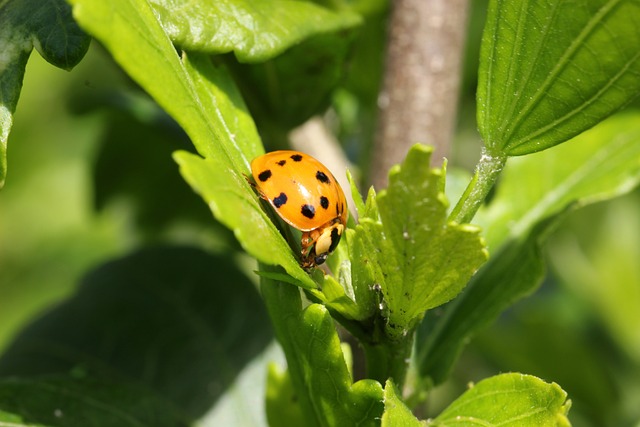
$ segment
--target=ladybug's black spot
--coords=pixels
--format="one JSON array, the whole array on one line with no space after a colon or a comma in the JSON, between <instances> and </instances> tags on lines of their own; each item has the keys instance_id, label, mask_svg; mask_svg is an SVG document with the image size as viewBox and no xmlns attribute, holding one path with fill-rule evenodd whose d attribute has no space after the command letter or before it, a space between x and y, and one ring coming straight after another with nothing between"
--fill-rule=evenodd
<instances>
[{"instance_id":1,"label":"ladybug's black spot","mask_svg":"<svg viewBox=\"0 0 640 427\"><path fill-rule=\"evenodd\" d=\"M331 183L330 182L330 181L326 174L321 171L317 171L316 175L316 179L322 183L327 184Z\"/></svg>"},{"instance_id":2,"label":"ladybug's black spot","mask_svg":"<svg viewBox=\"0 0 640 427\"><path fill-rule=\"evenodd\" d=\"M279 208L286 203L288 199L285 193L281 192L280 195L273 199L273 205L277 208Z\"/></svg>"},{"instance_id":3,"label":"ladybug's black spot","mask_svg":"<svg viewBox=\"0 0 640 427\"><path fill-rule=\"evenodd\" d=\"M286 164L286 160L281 160L277 162L276 163L280 166L284 166Z\"/></svg>"},{"instance_id":4,"label":"ladybug's black spot","mask_svg":"<svg viewBox=\"0 0 640 427\"><path fill-rule=\"evenodd\" d=\"M301 211L302 215L310 219L313 219L315 215L315 210L314 206L307 204L306 204L302 206Z\"/></svg>"},{"instance_id":5,"label":"ladybug's black spot","mask_svg":"<svg viewBox=\"0 0 640 427\"><path fill-rule=\"evenodd\" d=\"M301 161L303 157L302 156L298 154L295 154L290 156L290 158L296 162L300 162Z\"/></svg>"},{"instance_id":6,"label":"ladybug's black spot","mask_svg":"<svg viewBox=\"0 0 640 427\"><path fill-rule=\"evenodd\" d=\"M328 209L329 205L329 201L327 197L323 196L321 196L320 200L320 204L324 210Z\"/></svg>"},{"instance_id":7,"label":"ladybug's black spot","mask_svg":"<svg viewBox=\"0 0 640 427\"><path fill-rule=\"evenodd\" d=\"M258 177L258 178L261 182L265 182L266 181L272 176L272 172L268 169L259 174Z\"/></svg>"},{"instance_id":8,"label":"ladybug's black spot","mask_svg":"<svg viewBox=\"0 0 640 427\"><path fill-rule=\"evenodd\" d=\"M328 252L330 253L334 251L338 245L339 242L341 237L341 234L339 233L337 228L333 228L331 232L331 244Z\"/></svg>"}]
</instances>

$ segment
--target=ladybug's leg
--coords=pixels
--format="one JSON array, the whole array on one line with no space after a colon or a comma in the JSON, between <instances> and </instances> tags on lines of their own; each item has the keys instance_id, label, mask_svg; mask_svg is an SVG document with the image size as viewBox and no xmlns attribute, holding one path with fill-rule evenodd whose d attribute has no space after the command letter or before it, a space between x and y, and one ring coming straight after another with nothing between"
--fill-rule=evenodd
<instances>
[{"instance_id":1,"label":"ladybug's leg","mask_svg":"<svg viewBox=\"0 0 640 427\"><path fill-rule=\"evenodd\" d=\"M310 230L312 231L303 232L301 239L301 266L304 268L310 268L316 266L315 259L316 255L315 246L318 235L319 234L317 230Z\"/></svg>"},{"instance_id":2,"label":"ladybug's leg","mask_svg":"<svg viewBox=\"0 0 640 427\"><path fill-rule=\"evenodd\" d=\"M268 197L264 194L256 184L252 178L245 174L243 174L244 177L247 182L259 196L261 198L268 201Z\"/></svg>"}]
</instances>

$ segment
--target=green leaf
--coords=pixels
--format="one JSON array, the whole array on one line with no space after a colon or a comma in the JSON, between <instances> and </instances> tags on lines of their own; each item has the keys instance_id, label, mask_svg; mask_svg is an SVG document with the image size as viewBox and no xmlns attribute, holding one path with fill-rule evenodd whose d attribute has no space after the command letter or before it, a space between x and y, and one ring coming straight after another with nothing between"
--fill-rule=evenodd
<instances>
[{"instance_id":1,"label":"green leaf","mask_svg":"<svg viewBox=\"0 0 640 427\"><path fill-rule=\"evenodd\" d=\"M118 0L107 2L96 0L73 0L75 16L83 27L101 41L127 73L143 87L178 123L191 139L202 158L183 152L176 153L175 158L180 165L183 176L206 201L219 221L233 230L247 252L267 264L279 264L304 287L311 289L316 285L299 266L289 247L260 206L257 196L244 177L249 174L249 161L263 152L257 130L231 78L224 67L214 67L207 56L195 54L179 57L149 4L142 0Z\"/></svg>"},{"instance_id":2,"label":"green leaf","mask_svg":"<svg viewBox=\"0 0 640 427\"><path fill-rule=\"evenodd\" d=\"M117 107L100 105L95 107L105 119L98 147L95 151L92 171L94 197L96 209L101 210L126 201L131 208L131 215L137 229L148 235L166 231L167 227L187 221L206 225L208 229L212 229L224 244L231 248L238 247L232 233L220 225L211 221L211 212L198 196L185 184L171 156L175 150L188 146L189 141L183 131L144 94L140 92L135 96L112 96L120 101ZM145 168L140 168L140 159L144 159ZM167 209L167 200L171 200L171 209Z\"/></svg>"},{"instance_id":3,"label":"green leaf","mask_svg":"<svg viewBox=\"0 0 640 427\"><path fill-rule=\"evenodd\" d=\"M490 5L482 43L478 90L478 124L489 154L496 156L509 156L522 155L542 150L563 142L593 126L628 103L640 93L640 35L637 18L640 14L640 4L634 0L596 0L578 4L563 0L515 2L503 0L493 0Z\"/></svg>"},{"instance_id":4,"label":"green leaf","mask_svg":"<svg viewBox=\"0 0 640 427\"><path fill-rule=\"evenodd\" d=\"M278 230L260 206L258 198L254 192L245 191L246 183L245 177L232 173L224 168L216 158L203 159L196 155L185 152L176 152L173 157L180 166L180 171L184 178L207 202L216 217L223 224L232 229L243 247L247 252L266 264L282 266L291 277L295 279L298 285L307 289L316 289L316 284L300 266L296 257L287 243Z\"/></svg>"},{"instance_id":5,"label":"green leaf","mask_svg":"<svg viewBox=\"0 0 640 427\"><path fill-rule=\"evenodd\" d=\"M12 57L0 71L0 190L4 185L7 173L7 147L9 134L13 124L13 117L20 94L26 64L30 54L31 49L26 50L8 51Z\"/></svg>"},{"instance_id":6,"label":"green leaf","mask_svg":"<svg viewBox=\"0 0 640 427\"><path fill-rule=\"evenodd\" d=\"M637 327L640 323L640 312L637 305L640 300L640 263L640 238L640 192L637 190L631 194L613 201L603 206L593 207L577 212L568 219L570 227L565 228L551 239L549 247L550 259L555 274L570 291L589 306L590 311L594 313L601 322L611 340L635 363L640 363L640 335Z\"/></svg>"},{"instance_id":7,"label":"green leaf","mask_svg":"<svg viewBox=\"0 0 640 427\"><path fill-rule=\"evenodd\" d=\"M377 210L377 205L375 211L367 212L368 205L366 205L358 187L358 183L354 179L350 170L347 170L347 179L349 182L351 191L353 195L354 206L359 217L365 217L376 218L380 215ZM366 202L375 201L375 190L372 185L369 190L369 194L367 196Z\"/></svg>"},{"instance_id":8,"label":"green leaf","mask_svg":"<svg viewBox=\"0 0 640 427\"><path fill-rule=\"evenodd\" d=\"M73 0L73 12L80 25L102 42L122 68L184 129L201 155L207 158L216 157L224 164L239 172L248 171L250 159L262 153L259 136L239 94L226 70L221 67L214 67L207 56L195 54L179 56L160 24L153 10L147 2L142 0L118 0L107 2L96 0ZM129 49L132 44L137 49Z\"/></svg>"},{"instance_id":9,"label":"green leaf","mask_svg":"<svg viewBox=\"0 0 640 427\"><path fill-rule=\"evenodd\" d=\"M491 425L527 427L552 426L570 426L567 416L571 403L567 398L567 394L556 383L546 383L537 377L515 373L509 373L495 376L484 380L473 386L458 398L437 417L430 425L439 426L466 426Z\"/></svg>"},{"instance_id":10,"label":"green leaf","mask_svg":"<svg viewBox=\"0 0 640 427\"><path fill-rule=\"evenodd\" d=\"M426 422L420 422L402 400L399 392L391 380L387 380L384 391L384 399L385 411L383 412L381 427L390 427L399 426L397 427L425 426Z\"/></svg>"},{"instance_id":11,"label":"green leaf","mask_svg":"<svg viewBox=\"0 0 640 427\"><path fill-rule=\"evenodd\" d=\"M385 331L392 337L398 338L405 335L421 318L425 311L438 306L454 298L462 289L487 256L478 228L470 225L446 222L447 203L444 193L444 170L428 168L431 149L417 144L410 150L404 163L392 169L389 175L389 188L380 192L376 198L381 218L361 218L353 240L352 254L354 287L371 291L371 287L375 282L380 284L384 298L384 313L388 320Z\"/></svg>"},{"instance_id":12,"label":"green leaf","mask_svg":"<svg viewBox=\"0 0 640 427\"><path fill-rule=\"evenodd\" d=\"M90 38L81 31L71 16L71 9L64 0L52 0L44 2L37 0L10 0L0 3L0 46L2 46L2 57L0 61L0 189L4 184L7 171L6 151L8 138L13 122L13 117L19 97L27 61L33 48L37 49L42 57L55 66L68 70L74 67L85 55L89 46Z\"/></svg>"},{"instance_id":13,"label":"green leaf","mask_svg":"<svg viewBox=\"0 0 640 427\"><path fill-rule=\"evenodd\" d=\"M302 426L307 425L308 419L303 412L297 400L297 395L287 371L279 371L274 364L270 364L268 371L268 382L266 396L266 408L268 423L269 427L288 426Z\"/></svg>"},{"instance_id":14,"label":"green leaf","mask_svg":"<svg viewBox=\"0 0 640 427\"><path fill-rule=\"evenodd\" d=\"M463 292L439 313L428 313L418 330L416 356L416 363L422 376L435 385L442 383L446 380L458 356L473 334L484 328L498 317L500 313L516 301L533 292L544 278L545 264L540 252L540 245L561 217L554 217L548 221L540 224L524 238L511 240L497 251L471 280Z\"/></svg>"},{"instance_id":15,"label":"green leaf","mask_svg":"<svg viewBox=\"0 0 640 427\"><path fill-rule=\"evenodd\" d=\"M377 306L379 299L372 286L368 288L362 287L354 287L352 281L353 274L351 268L363 266L351 262L354 253L362 253L364 249L354 252L354 239L355 231L350 228L345 230L343 242L327 261L327 265L337 279L326 275L315 280L321 284L321 288L325 298L325 303L329 309L333 311L334 317L353 334L358 335L358 331L351 328L354 324L347 324L344 320L354 320L360 322L369 320L378 310ZM350 183L359 212L364 212L364 204L357 188L348 170L348 179ZM337 318L336 311L343 319ZM375 197L370 197L368 201L372 201ZM358 324L358 330L363 326Z\"/></svg>"},{"instance_id":16,"label":"green leaf","mask_svg":"<svg viewBox=\"0 0 640 427\"><path fill-rule=\"evenodd\" d=\"M405 426L436 426L440 427L459 426L467 426L474 427L479 425L531 427L546 426L570 426L567 416L571 403L567 398L567 394L555 383L549 384L533 376L512 373L500 375L481 381L459 397L436 418L428 421L419 421L401 399L395 385L389 380L385 387L385 411L382 417L382 427Z\"/></svg>"},{"instance_id":17,"label":"green leaf","mask_svg":"<svg viewBox=\"0 0 640 427\"><path fill-rule=\"evenodd\" d=\"M274 326L278 340L282 346L286 355L290 378L296 393L296 400L300 405L305 416L305 425L356 426L375 426L382 413L382 387L378 382L371 380L363 380L353 383L343 355L339 338L333 320L324 306L317 304L311 304L303 310L299 290L294 287L273 282L262 277L262 292Z\"/></svg>"},{"instance_id":18,"label":"green leaf","mask_svg":"<svg viewBox=\"0 0 640 427\"><path fill-rule=\"evenodd\" d=\"M379 218L379 212L376 200L377 195L374 187L372 185L368 191L366 200L364 200L358 188L349 171L348 172L348 178L351 188L357 213L360 218L370 218L375 219Z\"/></svg>"},{"instance_id":19,"label":"green leaf","mask_svg":"<svg viewBox=\"0 0 640 427\"><path fill-rule=\"evenodd\" d=\"M314 35L341 31L359 25L360 21L359 16L346 10L336 12L314 3L303 1L265 0L257 2L248 0L227 0L215 2L200 1L185 3L179 0L150 0L164 27L174 43L186 50L213 53L222 53L233 52L240 62L261 62L274 57L309 37Z\"/></svg>"},{"instance_id":20,"label":"green leaf","mask_svg":"<svg viewBox=\"0 0 640 427\"><path fill-rule=\"evenodd\" d=\"M74 15L81 26L102 42L122 68L184 129L201 155L207 158L216 157L224 164L240 172L248 172L250 160L263 152L256 129L231 78L223 67L214 67L207 56L195 54L179 56L160 24L154 11L145 0L118 0L107 2L96 0L72 0ZM137 49L129 49L133 44Z\"/></svg>"},{"instance_id":21,"label":"green leaf","mask_svg":"<svg viewBox=\"0 0 640 427\"><path fill-rule=\"evenodd\" d=\"M560 291L552 290L536 296L507 314L505 321L500 321L479 334L472 344L474 351L480 353L483 360L495 369L534 373L541 378L551 378L569 392L573 402L572 409L580 413L574 419L588 419L595 427L611 423L609 416L620 403L620 396L629 393L620 387L612 375L611 351L601 351L605 337L592 333L593 318L590 313L576 303L574 297Z\"/></svg>"},{"instance_id":22,"label":"green leaf","mask_svg":"<svg viewBox=\"0 0 640 427\"><path fill-rule=\"evenodd\" d=\"M418 336L417 362L421 373L437 384L445 380L455 359L471 336L484 327L517 300L533 292L544 277L545 263L539 251L550 231L566 214L569 209L620 195L636 186L640 180L640 112L617 115L562 146L522 158L511 159L505 168L501 183L489 207L479 212L478 221L486 232L486 238L492 253L490 260L473 278L462 294L444 308L438 316L431 315L423 321Z\"/></svg>"},{"instance_id":23,"label":"green leaf","mask_svg":"<svg viewBox=\"0 0 640 427\"><path fill-rule=\"evenodd\" d=\"M156 398L146 416L154 417L153 405L163 401L157 408L160 413L167 404L186 419L195 420L207 411L251 360L272 340L270 324L254 284L226 257L214 257L199 250L188 248L158 248L146 250L105 265L89 274L73 297L31 324L21 332L0 358L0 378L20 380L26 397L31 389L33 399L20 398L9 412L24 416L40 409L40 382L49 378L60 379L70 387L82 387L87 383L99 383L105 387L88 387L80 393L65 393L65 387L45 390L48 404L57 402L62 409L94 398L100 402L113 392L112 400L103 402L105 407L116 413L126 410L117 394L134 383ZM7 410L2 404L7 401L0 398L0 409ZM153 418L145 425L155 425ZM49 416L51 411L38 415ZM138 397L144 401L145 393ZM21 407L27 412L18 412Z\"/></svg>"},{"instance_id":24,"label":"green leaf","mask_svg":"<svg viewBox=\"0 0 640 427\"><path fill-rule=\"evenodd\" d=\"M615 116L557 148L523 158L510 159L502 174L501 182L488 208L479 211L476 221L485 231L485 235L489 248L496 248L508 238L518 238L524 235L538 222L545 218L562 211L573 202L583 205L609 199L628 192L640 183L640 111L629 111Z\"/></svg>"},{"instance_id":25,"label":"green leaf","mask_svg":"<svg viewBox=\"0 0 640 427\"><path fill-rule=\"evenodd\" d=\"M211 409L193 425L204 427L229 426L247 426L264 427L268 426L267 419L265 395L268 391L268 379L266 374L271 364L279 362L284 363L284 354L275 339L271 344L248 364Z\"/></svg>"},{"instance_id":26,"label":"green leaf","mask_svg":"<svg viewBox=\"0 0 640 427\"><path fill-rule=\"evenodd\" d=\"M72 18L70 6L64 0L51 0L44 2L37 0L6 0L0 7L0 27L2 31L0 38L4 50L3 65L10 63L15 58L21 56L21 52L30 52L34 46L43 58L53 65L66 70L73 68L85 55L89 47L90 39L78 26Z\"/></svg>"},{"instance_id":27,"label":"green leaf","mask_svg":"<svg viewBox=\"0 0 640 427\"><path fill-rule=\"evenodd\" d=\"M0 378L0 426L21 427L52 426L83 426L92 420L99 421L99 425L105 427L139 427L144 426L175 427L191 425L187 419L168 402L139 384L116 381L76 378L72 375L61 374L37 378Z\"/></svg>"},{"instance_id":28,"label":"green leaf","mask_svg":"<svg viewBox=\"0 0 640 427\"><path fill-rule=\"evenodd\" d=\"M341 31L316 35L293 47L277 57L260 64L240 64L230 58L227 62L235 79L241 89L251 111L262 132L269 131L273 133L265 136L265 140L282 138L281 133L301 124L314 115L324 113L330 103L332 92L343 80L351 50L351 45L355 31ZM280 128L272 129L278 124Z\"/></svg>"},{"instance_id":29,"label":"green leaf","mask_svg":"<svg viewBox=\"0 0 640 427\"><path fill-rule=\"evenodd\" d=\"M354 318L361 321L372 318L379 312L380 296L376 285L378 279L381 275L380 266L374 263L362 262L351 262L371 253L371 247L367 247L366 239L361 225L354 226L356 227L345 230L346 245L339 249L346 251L349 255L339 272L338 277L340 283L348 296L357 304L358 315ZM368 221L372 218L380 218L376 200L375 188L370 187L365 203L350 171L346 171L350 185L356 210L360 221ZM359 227L359 232L355 231Z\"/></svg>"},{"instance_id":30,"label":"green leaf","mask_svg":"<svg viewBox=\"0 0 640 427\"><path fill-rule=\"evenodd\" d=\"M338 312L342 315L351 320L365 320L369 313L362 309L361 305L365 307L370 305L359 300L357 305L355 295L347 295L346 290L353 290L347 285L342 285L332 276L324 275L322 279L321 286L323 293L326 298L326 303L327 307ZM340 277L348 276L348 272L341 272Z\"/></svg>"},{"instance_id":31,"label":"green leaf","mask_svg":"<svg viewBox=\"0 0 640 427\"><path fill-rule=\"evenodd\" d=\"M286 130L298 125L328 106L330 93L340 81L351 42L352 29L360 24L361 20L359 16L345 8L335 12L312 2L271 0L255 2L240 0L216 2L190 2L186 7L183 1L169 0L154 0L152 3L169 37L184 50L219 54L233 51L239 63L251 63L255 65L242 65L228 58L234 78L239 84L256 122L268 124L261 127L264 131L279 122Z\"/></svg>"}]
</instances>

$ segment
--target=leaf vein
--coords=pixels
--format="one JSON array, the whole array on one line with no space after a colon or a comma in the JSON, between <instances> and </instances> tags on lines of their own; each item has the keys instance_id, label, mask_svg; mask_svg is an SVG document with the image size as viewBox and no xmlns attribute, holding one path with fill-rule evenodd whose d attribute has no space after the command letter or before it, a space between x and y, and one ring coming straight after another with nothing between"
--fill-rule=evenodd
<instances>
[{"instance_id":1,"label":"leaf vein","mask_svg":"<svg viewBox=\"0 0 640 427\"><path fill-rule=\"evenodd\" d=\"M590 97L578 106L567 113L523 138L515 141L515 142L508 145L512 148L516 148L527 143L533 139L550 131L557 127L564 122L568 121L573 117L580 113L585 111L590 106L600 99L601 95L605 93L627 74L631 67L635 63L640 60L640 50L628 61L624 65L609 81ZM640 78L640 73L632 73L637 74Z\"/></svg>"},{"instance_id":2,"label":"leaf vein","mask_svg":"<svg viewBox=\"0 0 640 427\"><path fill-rule=\"evenodd\" d=\"M598 27L598 26L605 18L622 0L611 0L601 8L586 24L581 31L567 48L558 61L526 105L520 111L513 121L513 125L503 136L503 144L518 130L523 123L525 118L532 112L534 108L546 94L560 73L571 63L571 59L583 45L585 41Z\"/></svg>"}]
</instances>

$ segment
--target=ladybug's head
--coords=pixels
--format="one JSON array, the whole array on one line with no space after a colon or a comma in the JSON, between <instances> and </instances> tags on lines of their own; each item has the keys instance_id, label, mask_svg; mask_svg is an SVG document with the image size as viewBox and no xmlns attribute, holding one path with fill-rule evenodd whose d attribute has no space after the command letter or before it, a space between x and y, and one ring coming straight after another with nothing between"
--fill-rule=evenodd
<instances>
[{"instance_id":1,"label":"ladybug's head","mask_svg":"<svg viewBox=\"0 0 640 427\"><path fill-rule=\"evenodd\" d=\"M333 252L336 248L344 231L344 225L340 222L334 222L307 233L303 236L302 267L309 268L323 264L326 260L329 254Z\"/></svg>"},{"instance_id":2,"label":"ladybug's head","mask_svg":"<svg viewBox=\"0 0 640 427\"><path fill-rule=\"evenodd\" d=\"M323 254L319 255L316 255L314 259L315 265L322 265L326 260L328 256L327 252Z\"/></svg>"}]
</instances>

